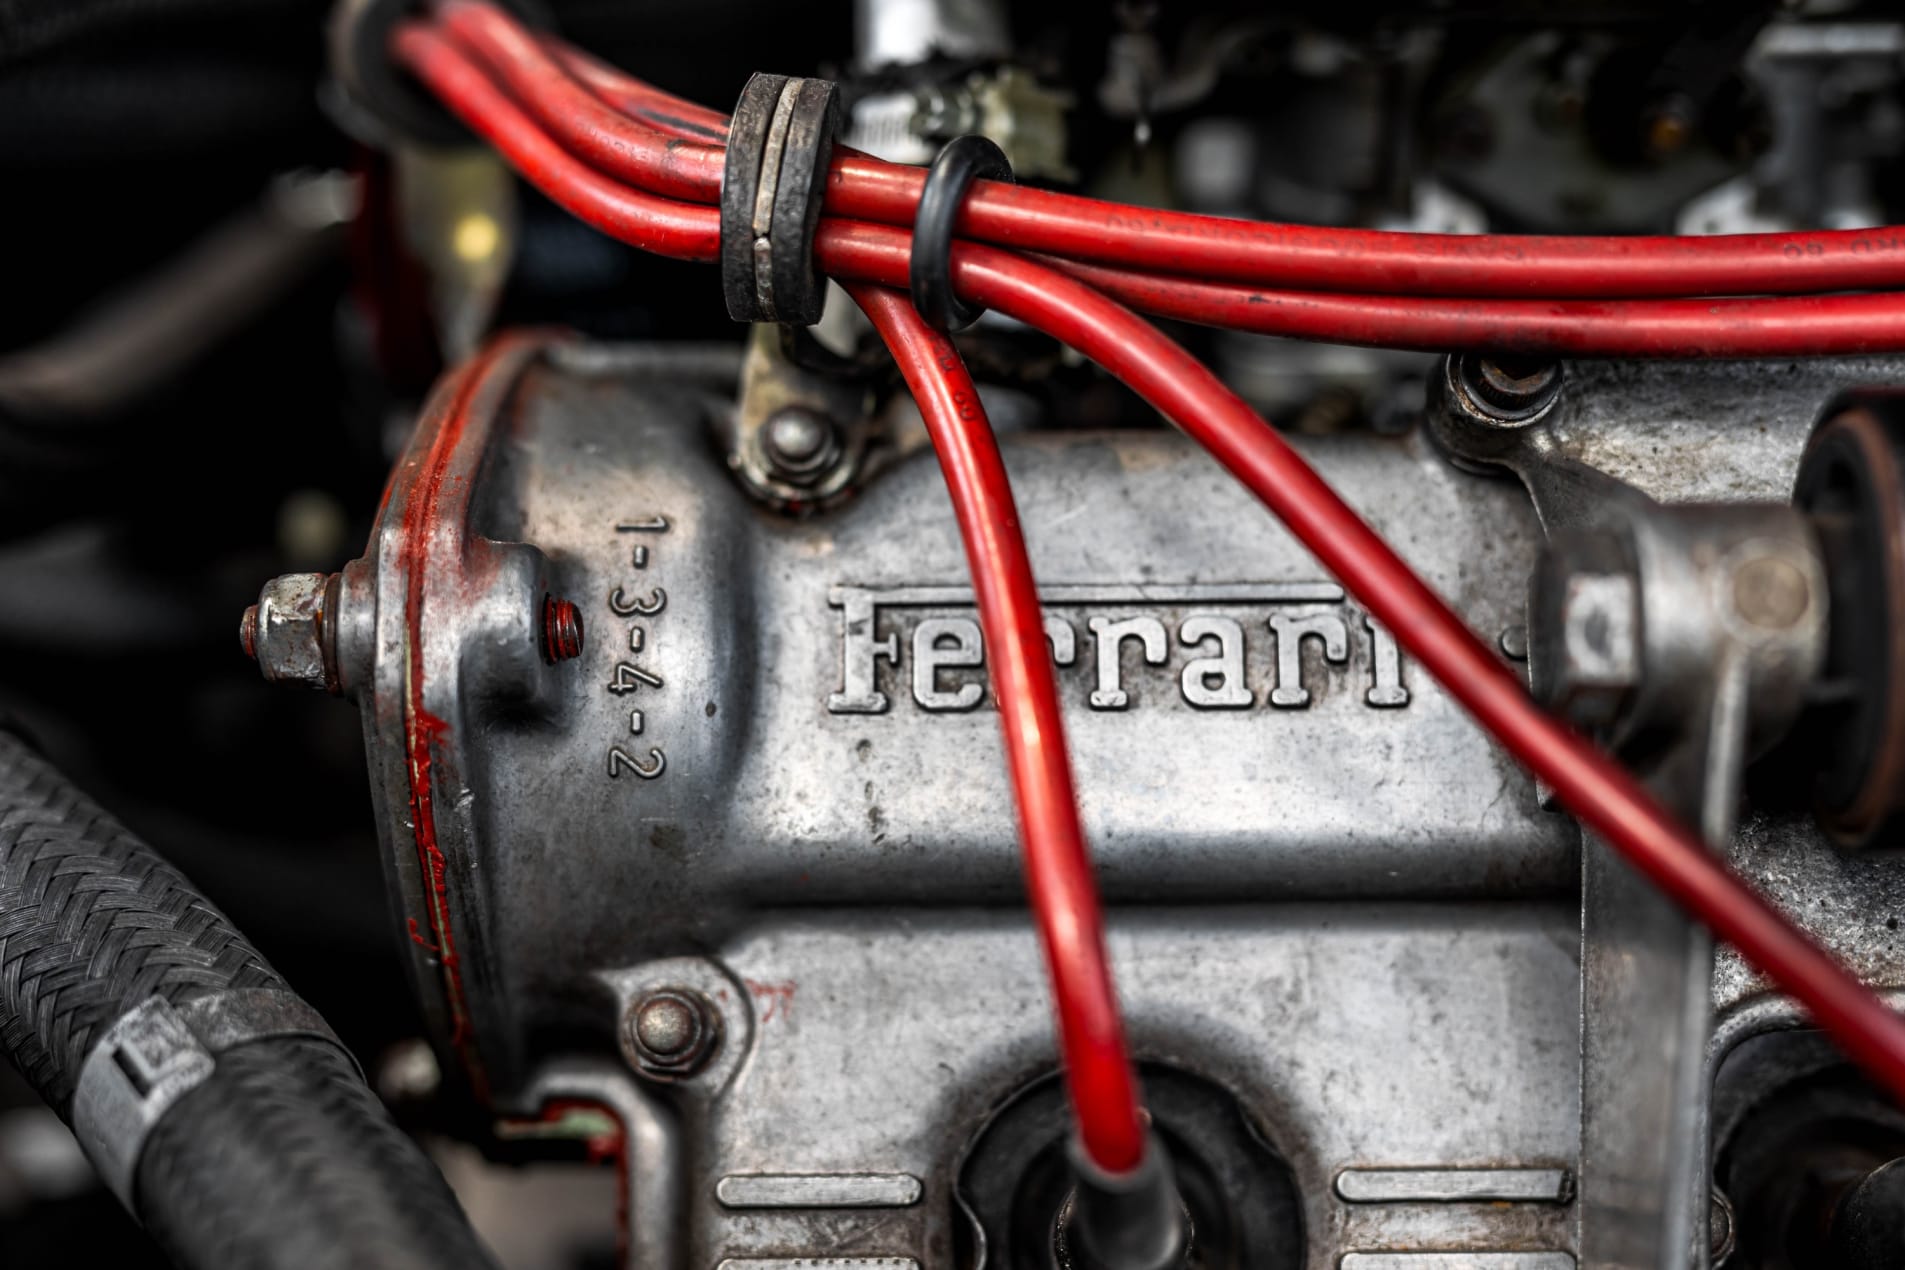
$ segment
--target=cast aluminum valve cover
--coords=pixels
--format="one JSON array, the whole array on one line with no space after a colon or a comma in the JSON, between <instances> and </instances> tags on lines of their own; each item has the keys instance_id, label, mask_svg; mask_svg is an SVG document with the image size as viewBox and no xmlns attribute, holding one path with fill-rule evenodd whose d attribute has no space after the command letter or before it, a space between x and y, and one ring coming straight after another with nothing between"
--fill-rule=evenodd
<instances>
[{"instance_id":1,"label":"cast aluminum valve cover","mask_svg":"<svg viewBox=\"0 0 1905 1270\"><path fill-rule=\"evenodd\" d=\"M833 511L803 519L764 510L734 481L707 425L732 403L733 364L515 335L441 387L392 486L369 554L343 573L325 620L338 682L362 707L381 817L421 994L442 1042L499 1108L531 1116L549 1099L589 1099L615 1108L630 1153L632 1264L687 1268L952 1266L977 1227L960 1172L983 1133L1056 1062L1040 959L1021 891L1014 821L961 546L932 454L914 450ZM1124 1007L1139 1061L1222 1091L1295 1185L1294 1238L1313 1270L1560 1270L1575 1264L1582 1163L1580 834L1249 496L1174 432L1031 432L1003 439L1043 598ZM1525 656L1526 588L1543 532L1520 485L1453 466L1420 428L1402 436L1295 437L1305 456L1507 657ZM1652 416L1597 452L1603 468L1668 472L1657 499L1782 498L1814 412L1858 366L1825 362L1767 394L1725 368L1588 369L1563 405L1579 437L1641 408ZM1905 984L1894 948L1874 944L1871 882L1801 820L1758 817L1743 831L1743 864L1790 893L1836 897L1825 937L1878 984ZM1718 1046L1798 1021L1724 953L1714 974ZM566 601L578 606L581 648L553 644L545 620ZM1768 426L1746 431L1699 406L1730 392ZM1656 1207L1706 1206L1690 1182L1654 1187ZM1707 456L1700 470L1658 461L1661 447ZM693 1054L657 1055L692 1024Z\"/></svg>"}]
</instances>

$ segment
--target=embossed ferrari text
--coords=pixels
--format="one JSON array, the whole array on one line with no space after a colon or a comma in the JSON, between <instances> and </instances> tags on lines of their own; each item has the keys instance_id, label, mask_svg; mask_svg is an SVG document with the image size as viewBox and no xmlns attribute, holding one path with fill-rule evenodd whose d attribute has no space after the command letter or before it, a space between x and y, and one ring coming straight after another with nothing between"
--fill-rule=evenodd
<instances>
[{"instance_id":1,"label":"embossed ferrari text","mask_svg":"<svg viewBox=\"0 0 1905 1270\"><path fill-rule=\"evenodd\" d=\"M1135 703L1125 666L1168 667L1179 699L1192 708L1208 710L1301 709L1310 706L1319 682L1305 682L1305 647L1315 649L1313 676L1365 668L1360 701L1377 709L1407 706L1410 700L1397 641L1372 619L1347 605L1341 586L1325 581L1149 586L1052 585L1041 588L1047 638L1057 666L1088 672L1087 702L1093 710L1120 711ZM835 714L878 714L888 711L896 687L926 711L957 712L975 709L985 700L984 647L971 590L962 587L836 587L828 597L841 622L841 672L838 690L828 695L827 708Z\"/></svg>"}]
</instances>

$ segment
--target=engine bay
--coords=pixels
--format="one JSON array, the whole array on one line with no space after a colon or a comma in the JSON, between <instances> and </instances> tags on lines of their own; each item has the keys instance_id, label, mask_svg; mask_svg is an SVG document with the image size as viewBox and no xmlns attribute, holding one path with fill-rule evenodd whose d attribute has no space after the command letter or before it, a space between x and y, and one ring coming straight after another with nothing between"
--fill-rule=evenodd
<instances>
[{"instance_id":1,"label":"engine bay","mask_svg":"<svg viewBox=\"0 0 1905 1270\"><path fill-rule=\"evenodd\" d=\"M1905 88L1905 20L1876 4L1199 4L863 0L835 5L159 0L0 7L1 150L18 292L0 338L0 649L0 1046L0 1265L730 1270L1878 1270L1905 1254Z\"/></svg>"}]
</instances>

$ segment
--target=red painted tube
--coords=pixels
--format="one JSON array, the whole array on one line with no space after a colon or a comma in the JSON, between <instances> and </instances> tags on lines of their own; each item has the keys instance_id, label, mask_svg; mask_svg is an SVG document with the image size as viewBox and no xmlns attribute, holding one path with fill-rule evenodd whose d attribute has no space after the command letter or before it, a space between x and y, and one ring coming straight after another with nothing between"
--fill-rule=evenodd
<instances>
[{"instance_id":1,"label":"red painted tube","mask_svg":"<svg viewBox=\"0 0 1905 1270\"><path fill-rule=\"evenodd\" d=\"M1286 289L1456 296L1619 298L1870 290L1905 285L1905 227L1781 234L1642 237L1436 235L1265 223L1142 208L997 182L977 181L955 226L960 236L1001 246L1156 272ZM838 216L909 226L924 182L924 170L848 154L833 162L826 207Z\"/></svg>"},{"instance_id":2,"label":"red painted tube","mask_svg":"<svg viewBox=\"0 0 1905 1270\"><path fill-rule=\"evenodd\" d=\"M1582 309L1523 314L1455 309L1409 314L1400 297L1407 295L1604 299L1868 290L1905 285L1905 228L1699 237L1429 235L1260 223L1134 207L983 180L975 185L957 223L963 237L1154 274L1148 312L1182 306L1229 315L1211 324L1302 334L1303 325L1344 327L1340 342L1435 348L1520 347L1528 351L1627 354L1610 329L1630 318ZM486 62L510 92L574 154L608 174L660 195L718 203L724 155L709 142L725 137L726 119L568 49L527 32L512 16L484 0L440 0L437 19L447 33ZM1653 334L1627 335L1637 356L1710 355L1712 324L1767 322L1723 350L1737 356L1893 350L1900 343L1864 332L1870 302L1816 312L1649 313ZM831 169L826 207L841 216L910 226L925 172L843 149ZM1359 310L1287 291L1381 293L1384 303ZM1192 289L1228 282L1248 285L1239 293L1172 294L1169 278L1190 276ZM1550 331L1516 346L1515 330Z\"/></svg>"},{"instance_id":3,"label":"red painted tube","mask_svg":"<svg viewBox=\"0 0 1905 1270\"><path fill-rule=\"evenodd\" d=\"M719 209L679 202L629 188L595 171L562 149L507 97L466 53L429 26L411 22L396 29L391 47L396 58L477 134L497 149L525 178L581 220L622 241L660 255L705 262L719 258Z\"/></svg>"},{"instance_id":4,"label":"red painted tube","mask_svg":"<svg viewBox=\"0 0 1905 1270\"><path fill-rule=\"evenodd\" d=\"M1537 353L1566 356L1704 357L1851 354L1905 349L1905 299L1895 294L1665 301L1470 300L1274 292L1065 261L1052 261L1124 302L1159 316L1292 337L1390 347ZM459 115L490 140L524 175L581 218L615 236L665 254L711 260L718 249L718 215L700 200L718 200L721 149L672 141L619 117L555 65L504 31L499 11L471 0L449 0L441 20L461 34L453 38L409 27L400 32L397 52ZM632 174L652 160L673 174L652 183L681 192L692 204L664 199L613 180L600 166ZM512 94L537 103L541 117L569 119L561 145L512 103ZM509 64L500 86L475 63L478 56ZM595 105L591 120L571 111L577 100ZM475 54L458 43L469 31L482 50ZM670 155L698 156L677 165Z\"/></svg>"},{"instance_id":5,"label":"red painted tube","mask_svg":"<svg viewBox=\"0 0 1905 1270\"><path fill-rule=\"evenodd\" d=\"M1002 246L1163 273L1282 289L1452 296L1610 298L1816 293L1905 287L1905 227L1744 235L1620 237L1420 234L1265 223L1130 206L1010 184L982 181L974 185L956 227L962 236ZM835 157L825 206L838 216L909 226L924 183L925 171L849 151ZM672 114L685 136L704 140L725 118L595 63L570 62L604 96L643 113ZM445 0L442 9L487 8L492 29L512 28L524 43L536 43L512 17L481 0Z\"/></svg>"},{"instance_id":6,"label":"red painted tube","mask_svg":"<svg viewBox=\"0 0 1905 1270\"><path fill-rule=\"evenodd\" d=\"M1046 257L1038 258L1126 305L1152 315L1223 328L1335 343L1449 352L1470 351L1573 357L1684 358L1847 355L1905 350L1905 295L1889 292L1850 295L1683 299L1565 300L1400 296L1261 290L1237 284L1199 281Z\"/></svg>"},{"instance_id":7,"label":"red painted tube","mask_svg":"<svg viewBox=\"0 0 1905 1270\"><path fill-rule=\"evenodd\" d=\"M569 73L603 101L664 135L695 143L725 145L729 132L729 115L689 102L632 76L550 35L541 38L545 50L558 60Z\"/></svg>"},{"instance_id":8,"label":"red painted tube","mask_svg":"<svg viewBox=\"0 0 1905 1270\"><path fill-rule=\"evenodd\" d=\"M848 291L880 332L916 399L942 466L971 572L1018 810L1026 879L1051 981L1066 1080L1084 1148L1092 1162L1112 1174L1126 1175L1139 1166L1145 1150L1144 1120L1104 943L1101 908L1078 812L1053 666L1044 635L1040 603L1004 464L970 376L950 341L924 324L903 292L854 284Z\"/></svg>"},{"instance_id":9,"label":"red painted tube","mask_svg":"<svg viewBox=\"0 0 1905 1270\"><path fill-rule=\"evenodd\" d=\"M1671 357L1845 355L1905 349L1905 299L1893 293L1843 296L1689 300L1578 301L1430 298L1315 292L1278 292L1055 259L1055 264L1128 305L1159 316L1273 335L1384 347L1511 352L1565 356ZM404 33L398 50L459 114L486 134L530 179L585 220L631 242L639 229L676 243L683 221L694 221L698 252L712 252L706 236L718 243L718 223L699 207L655 197L610 178L643 179L656 191L671 190L695 204L718 202L722 149L674 140L632 122L584 88L492 6L472 0L448 0L441 10L446 37ZM514 98L528 103L548 132L510 103ZM605 70L604 83L620 83L628 78ZM474 63L480 58L500 84Z\"/></svg>"},{"instance_id":10,"label":"red painted tube","mask_svg":"<svg viewBox=\"0 0 1905 1270\"><path fill-rule=\"evenodd\" d=\"M488 68L501 88L570 153L604 174L665 197L718 206L726 154L719 146L683 143L634 120L596 95L545 51L544 45L496 6L471 0L446 0L437 7L436 29Z\"/></svg>"},{"instance_id":11,"label":"red painted tube","mask_svg":"<svg viewBox=\"0 0 1905 1270\"><path fill-rule=\"evenodd\" d=\"M1854 1060L1905 1103L1905 1023L1831 956L1718 862L1628 771L1536 706L1507 667L1283 439L1197 360L1133 313L1075 279L997 249L963 245L954 251L954 281L962 294L1056 336L1120 378L1209 451L1269 507L1341 582L1516 760L1549 786L1583 826L1609 843L1685 910L1707 924L1805 1007ZM885 226L824 221L816 245L824 269L836 276L901 286L907 277L908 235Z\"/></svg>"}]
</instances>

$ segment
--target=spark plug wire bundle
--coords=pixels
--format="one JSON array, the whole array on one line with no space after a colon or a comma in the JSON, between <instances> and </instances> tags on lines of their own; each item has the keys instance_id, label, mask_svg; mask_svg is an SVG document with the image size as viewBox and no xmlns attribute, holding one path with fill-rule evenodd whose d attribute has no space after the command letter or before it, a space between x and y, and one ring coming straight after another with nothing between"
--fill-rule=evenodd
<instances>
[{"instance_id":1,"label":"spark plug wire bundle","mask_svg":"<svg viewBox=\"0 0 1905 1270\"><path fill-rule=\"evenodd\" d=\"M1788 992L1894 1095L1905 1101L1905 1021L1720 863L1621 766L1536 706L1513 673L1280 436L1192 356L1135 313L1347 343L1560 355L1753 356L1905 350L1905 295L1882 289L1905 286L1905 228L1692 239L1416 235L1250 223L1143 209L983 180L971 186L952 225L951 286L965 304L993 307L1070 345L1125 382L1204 447L1261 499L1428 672L1580 821ZM1052 979L1066 1076L1087 1160L1110 1176L1134 1175L1146 1158L1146 1133L1103 945L1102 918L1078 817L1033 579L999 456L958 353L901 299L915 255L911 228L927 174L843 149L833 151L811 252L820 271L845 283L890 346L928 422L966 542L1019 811L1029 888ZM594 227L644 249L689 260L719 261L728 122L526 29L486 0L438 0L431 22L405 24L393 34L393 57L544 193Z\"/></svg>"}]
</instances>

